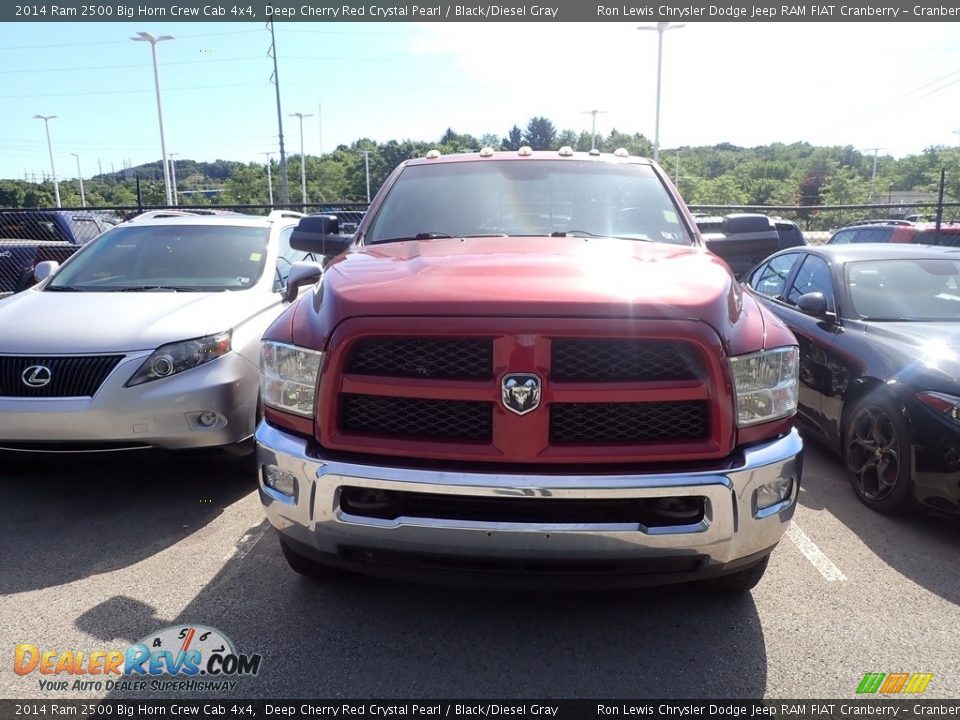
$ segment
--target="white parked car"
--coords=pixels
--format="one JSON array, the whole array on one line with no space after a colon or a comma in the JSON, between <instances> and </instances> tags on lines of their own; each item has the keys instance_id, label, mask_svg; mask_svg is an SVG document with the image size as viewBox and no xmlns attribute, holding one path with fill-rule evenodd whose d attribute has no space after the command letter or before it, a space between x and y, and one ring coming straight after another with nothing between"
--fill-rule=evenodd
<instances>
[{"instance_id":1,"label":"white parked car","mask_svg":"<svg viewBox=\"0 0 960 720\"><path fill-rule=\"evenodd\" d=\"M266 217L239 215L202 216L161 212L147 214L109 230L57 268L54 262L38 265L37 277L49 276L33 288L2 301L0 311L0 451L83 451L149 448L181 449L220 446L242 450L250 446L258 417L259 338L287 304L286 282L295 262L314 259L290 248L289 238L302 214L277 210ZM307 262L292 271L319 274L320 266Z\"/></svg>"}]
</instances>

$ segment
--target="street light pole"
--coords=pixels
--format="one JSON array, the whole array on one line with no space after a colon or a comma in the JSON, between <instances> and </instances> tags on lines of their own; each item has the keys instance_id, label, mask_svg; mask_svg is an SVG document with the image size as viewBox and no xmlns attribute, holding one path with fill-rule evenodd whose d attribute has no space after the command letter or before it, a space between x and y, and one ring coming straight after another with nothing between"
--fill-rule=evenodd
<instances>
[{"instance_id":1,"label":"street light pole","mask_svg":"<svg viewBox=\"0 0 960 720\"><path fill-rule=\"evenodd\" d=\"M267 159L268 188L269 196L269 203L272 208L274 201L272 182L272 172L271 167L272 161L271 159L272 153L270 152L259 153L265 155Z\"/></svg>"},{"instance_id":2,"label":"street light pole","mask_svg":"<svg viewBox=\"0 0 960 720\"><path fill-rule=\"evenodd\" d=\"M78 176L82 207L86 207L85 195L82 175L79 157L78 153L72 153L70 154L76 158Z\"/></svg>"},{"instance_id":3,"label":"street light pole","mask_svg":"<svg viewBox=\"0 0 960 720\"><path fill-rule=\"evenodd\" d=\"M306 117L312 117L312 114L296 113L291 113L290 116L299 117L300 129L301 151L301 174L302 194L303 212L306 212L307 199L306 178L305 168L306 162L304 148L303 119Z\"/></svg>"},{"instance_id":4,"label":"street light pole","mask_svg":"<svg viewBox=\"0 0 960 720\"><path fill-rule=\"evenodd\" d=\"M173 206L179 206L175 165L174 157L180 153L169 153L170 163L170 170L172 181L172 186Z\"/></svg>"},{"instance_id":5,"label":"street light pole","mask_svg":"<svg viewBox=\"0 0 960 720\"><path fill-rule=\"evenodd\" d=\"M56 208L61 208L61 199L59 190L59 186L55 169L49 126L49 120L59 117L55 115L48 115L46 116L37 114L32 117L35 119L40 119L44 120L52 177L54 185Z\"/></svg>"},{"instance_id":6,"label":"street light pole","mask_svg":"<svg viewBox=\"0 0 960 720\"><path fill-rule=\"evenodd\" d=\"M660 118L662 65L663 34L669 30L679 29L686 26L682 23L659 22L654 26L640 26L636 29L648 31L656 31L658 35L657 81L656 86L655 125L654 150L653 162L658 162L659 158Z\"/></svg>"},{"instance_id":7,"label":"street light pole","mask_svg":"<svg viewBox=\"0 0 960 720\"><path fill-rule=\"evenodd\" d=\"M592 114L591 145L591 151L596 150L596 116L598 113L603 114L607 112L604 110L598 110L594 109L594 110L585 111L581 114Z\"/></svg>"},{"instance_id":8,"label":"street light pole","mask_svg":"<svg viewBox=\"0 0 960 720\"><path fill-rule=\"evenodd\" d=\"M175 39L170 35L155 36L146 32L138 32L136 37L130 37L134 41L150 42L151 47L159 127L160 133L162 163L166 202L168 206L173 205L170 176L167 161L168 156L165 149L165 142L158 68L156 45L160 42Z\"/></svg>"}]
</instances>

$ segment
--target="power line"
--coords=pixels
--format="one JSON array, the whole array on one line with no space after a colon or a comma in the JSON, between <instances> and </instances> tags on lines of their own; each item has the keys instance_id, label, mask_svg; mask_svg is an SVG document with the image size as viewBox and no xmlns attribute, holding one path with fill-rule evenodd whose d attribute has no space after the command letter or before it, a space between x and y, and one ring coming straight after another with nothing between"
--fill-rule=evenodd
<instances>
[{"instance_id":1,"label":"power line","mask_svg":"<svg viewBox=\"0 0 960 720\"><path fill-rule=\"evenodd\" d=\"M888 112L901 106L907 102L918 100L940 91L959 82L959 78L917 97L912 97L917 93L929 87L959 74L960 68L928 82L906 93L875 107L868 109L857 115L846 118L840 122L825 128L825 130L832 130L868 116L875 114Z\"/></svg>"},{"instance_id":2,"label":"power line","mask_svg":"<svg viewBox=\"0 0 960 720\"><path fill-rule=\"evenodd\" d=\"M78 47L119 44L126 44L125 40L106 40L104 41L98 41L74 43L59 43L40 45L12 46L0 46L0 51L11 50L44 49L70 47ZM237 30L212 33L189 34L185 35L178 34L178 38L183 39L221 36L259 32L259 30Z\"/></svg>"}]
</instances>

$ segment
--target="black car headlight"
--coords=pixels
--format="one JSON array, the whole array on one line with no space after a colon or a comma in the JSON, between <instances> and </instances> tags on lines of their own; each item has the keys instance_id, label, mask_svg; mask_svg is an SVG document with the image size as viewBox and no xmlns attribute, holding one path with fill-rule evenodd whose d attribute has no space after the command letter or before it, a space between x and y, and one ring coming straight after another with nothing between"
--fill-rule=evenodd
<instances>
[{"instance_id":1,"label":"black car headlight","mask_svg":"<svg viewBox=\"0 0 960 720\"><path fill-rule=\"evenodd\" d=\"M231 330L219 334L163 345L151 354L125 385L129 387L171 376L192 368L205 364L228 353L231 348Z\"/></svg>"}]
</instances>

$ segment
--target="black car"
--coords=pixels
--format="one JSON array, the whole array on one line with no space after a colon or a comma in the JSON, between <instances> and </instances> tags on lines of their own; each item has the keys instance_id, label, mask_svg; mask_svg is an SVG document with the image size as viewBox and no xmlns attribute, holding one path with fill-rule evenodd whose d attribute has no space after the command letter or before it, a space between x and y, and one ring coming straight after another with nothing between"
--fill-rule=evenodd
<instances>
[{"instance_id":1,"label":"black car","mask_svg":"<svg viewBox=\"0 0 960 720\"><path fill-rule=\"evenodd\" d=\"M800 352L799 422L812 436L821 439L845 458L854 490L865 504L880 512L899 512L917 503L934 510L960 514L960 248L891 244L798 247L772 255L747 275L746 285L791 328L798 340Z\"/></svg>"}]
</instances>

